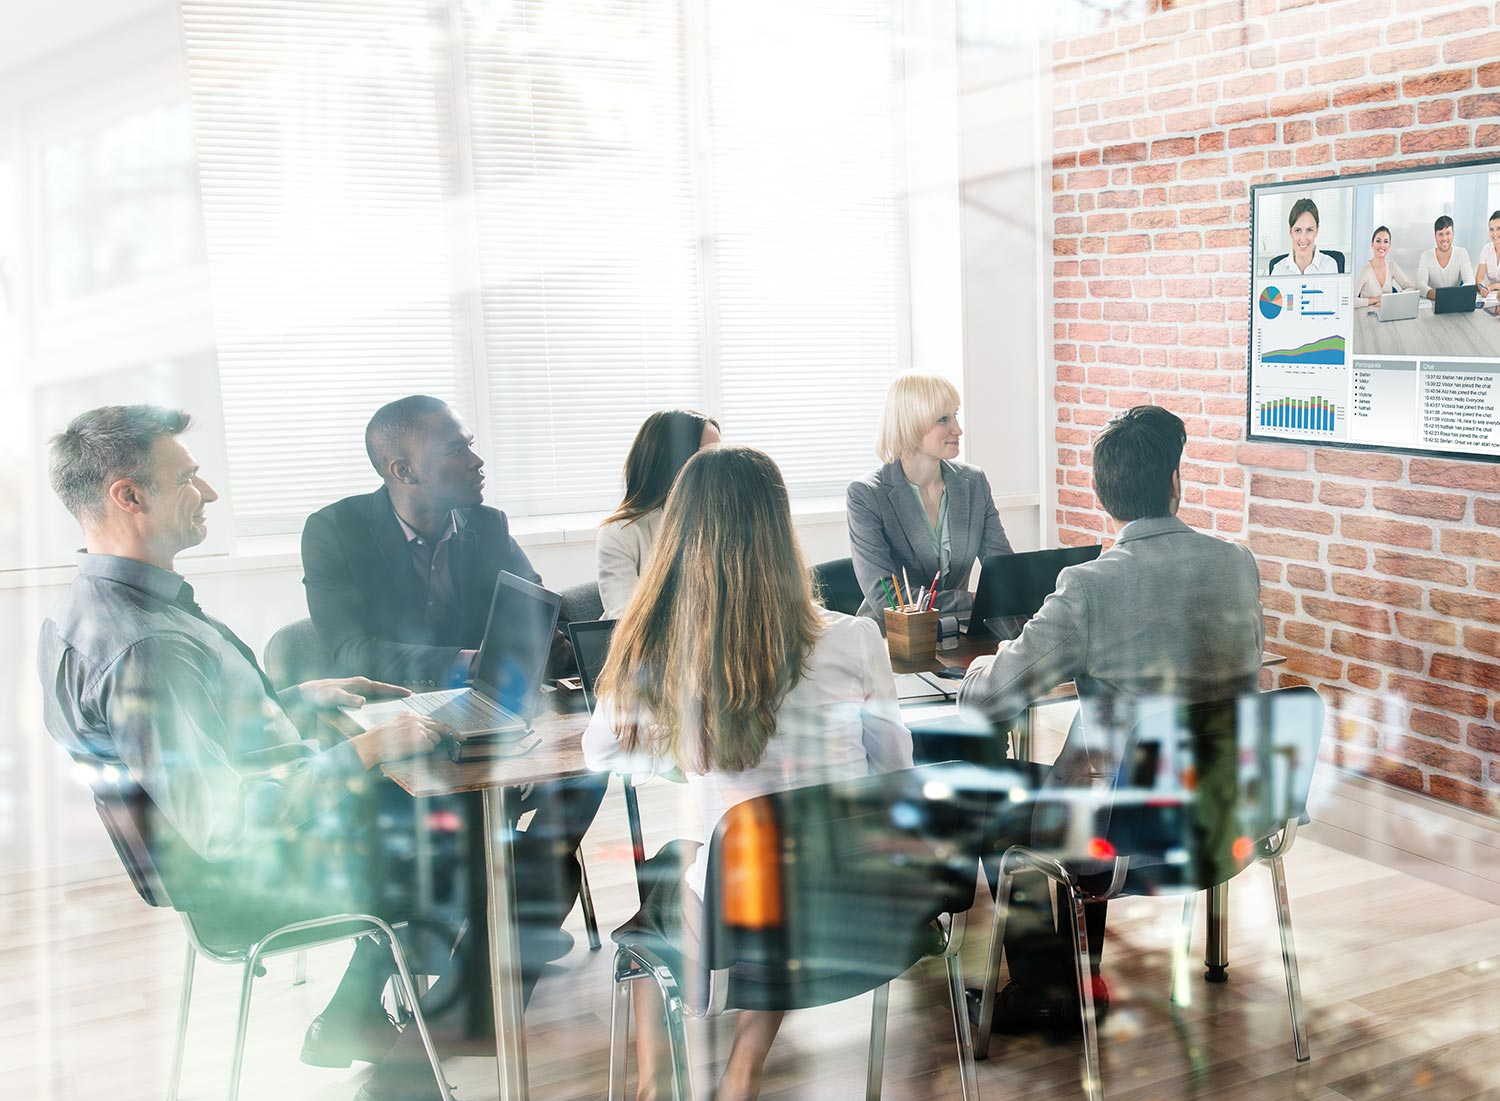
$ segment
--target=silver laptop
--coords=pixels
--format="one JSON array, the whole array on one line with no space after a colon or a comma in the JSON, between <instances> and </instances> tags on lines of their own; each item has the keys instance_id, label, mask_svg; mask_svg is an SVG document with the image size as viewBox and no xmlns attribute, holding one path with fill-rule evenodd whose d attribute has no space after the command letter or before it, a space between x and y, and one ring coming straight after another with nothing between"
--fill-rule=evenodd
<instances>
[{"instance_id":1,"label":"silver laptop","mask_svg":"<svg viewBox=\"0 0 1500 1101\"><path fill-rule=\"evenodd\" d=\"M1378 310L1378 319L1383 322L1410 319L1417 317L1420 292L1413 290L1382 294Z\"/></svg>"},{"instance_id":2,"label":"silver laptop","mask_svg":"<svg viewBox=\"0 0 1500 1101\"><path fill-rule=\"evenodd\" d=\"M558 617L560 596L505 571L498 578L471 688L421 693L345 711L364 730L410 709L449 725L459 737L522 735L529 729L540 699L540 687Z\"/></svg>"}]
</instances>

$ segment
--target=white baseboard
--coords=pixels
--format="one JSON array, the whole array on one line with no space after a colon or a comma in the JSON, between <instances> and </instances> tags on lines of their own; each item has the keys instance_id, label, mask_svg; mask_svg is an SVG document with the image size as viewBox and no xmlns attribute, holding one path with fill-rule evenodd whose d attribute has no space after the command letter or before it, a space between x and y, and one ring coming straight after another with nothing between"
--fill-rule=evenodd
<instances>
[{"instance_id":1,"label":"white baseboard","mask_svg":"<svg viewBox=\"0 0 1500 1101\"><path fill-rule=\"evenodd\" d=\"M1308 807L1312 821L1304 835L1341 851L1375 861L1484 900L1500 904L1500 820L1418 794L1412 793L1320 763L1317 768Z\"/></svg>"}]
</instances>

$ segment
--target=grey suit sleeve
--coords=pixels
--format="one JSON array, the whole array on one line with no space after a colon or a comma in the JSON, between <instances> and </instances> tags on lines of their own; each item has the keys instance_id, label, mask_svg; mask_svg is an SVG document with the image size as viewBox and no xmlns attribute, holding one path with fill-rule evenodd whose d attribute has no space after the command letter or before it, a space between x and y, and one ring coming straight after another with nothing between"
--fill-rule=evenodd
<instances>
[{"instance_id":1,"label":"grey suit sleeve","mask_svg":"<svg viewBox=\"0 0 1500 1101\"><path fill-rule=\"evenodd\" d=\"M1033 700L1074 677L1087 668L1087 595L1082 583L1063 570L1058 588L1014 641L1001 647L993 659L976 658L958 692L959 711L971 717L1003 721L1018 715Z\"/></svg>"},{"instance_id":2,"label":"grey suit sleeve","mask_svg":"<svg viewBox=\"0 0 1500 1101\"><path fill-rule=\"evenodd\" d=\"M880 609L888 605L880 578L891 576L897 569L887 540L878 505L875 499L876 490L862 481L849 483L846 493L846 509L853 566L866 602L871 608Z\"/></svg>"},{"instance_id":3,"label":"grey suit sleeve","mask_svg":"<svg viewBox=\"0 0 1500 1101\"><path fill-rule=\"evenodd\" d=\"M357 675L398 684L447 686L449 674L459 662L457 646L433 646L392 641L370 631L365 612L373 594L356 578L342 549L333 517L316 513L307 519L302 537L301 548L307 603L314 626L338 672L345 675Z\"/></svg>"},{"instance_id":4,"label":"grey suit sleeve","mask_svg":"<svg viewBox=\"0 0 1500 1101\"><path fill-rule=\"evenodd\" d=\"M1014 553L1001 523L991 487L986 474L980 471L980 507L983 511L984 523L980 554L981 561L985 556Z\"/></svg>"}]
</instances>

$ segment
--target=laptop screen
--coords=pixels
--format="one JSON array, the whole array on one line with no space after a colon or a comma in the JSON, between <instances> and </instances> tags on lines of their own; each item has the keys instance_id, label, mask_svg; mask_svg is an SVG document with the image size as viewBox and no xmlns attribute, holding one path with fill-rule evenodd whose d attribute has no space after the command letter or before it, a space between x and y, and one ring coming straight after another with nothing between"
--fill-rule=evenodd
<instances>
[{"instance_id":1,"label":"laptop screen","mask_svg":"<svg viewBox=\"0 0 1500 1101\"><path fill-rule=\"evenodd\" d=\"M569 633L578 667L586 705L590 713L595 709L595 685L607 657L609 644L616 621L612 620L574 622L569 625Z\"/></svg>"},{"instance_id":2,"label":"laptop screen","mask_svg":"<svg viewBox=\"0 0 1500 1101\"><path fill-rule=\"evenodd\" d=\"M529 721L533 715L559 611L560 599L558 595L506 572L501 572L498 577L484 639L478 657L474 685L507 711Z\"/></svg>"},{"instance_id":3,"label":"laptop screen","mask_svg":"<svg viewBox=\"0 0 1500 1101\"><path fill-rule=\"evenodd\" d=\"M970 636L1009 639L1016 637L1027 620L1037 612L1055 589L1060 572L1069 566L1091 561L1099 556L1103 547L1097 545L990 556L983 560L978 588L972 610L969 628Z\"/></svg>"}]
</instances>

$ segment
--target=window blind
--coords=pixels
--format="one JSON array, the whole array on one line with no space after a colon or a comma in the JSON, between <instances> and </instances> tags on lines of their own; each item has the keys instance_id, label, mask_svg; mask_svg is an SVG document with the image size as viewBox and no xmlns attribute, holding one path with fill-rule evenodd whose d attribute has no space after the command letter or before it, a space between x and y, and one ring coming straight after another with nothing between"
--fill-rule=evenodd
<instances>
[{"instance_id":1,"label":"window blind","mask_svg":"<svg viewBox=\"0 0 1500 1101\"><path fill-rule=\"evenodd\" d=\"M467 357L453 303L445 209L448 71L435 25L424 3L393 0L183 0L184 22L195 113L219 366L238 531L297 530L306 513L375 481L363 451L363 428L378 405L411 392L427 392L470 408Z\"/></svg>"}]
</instances>

